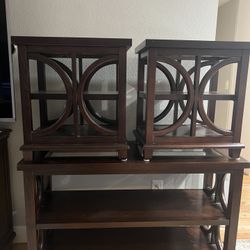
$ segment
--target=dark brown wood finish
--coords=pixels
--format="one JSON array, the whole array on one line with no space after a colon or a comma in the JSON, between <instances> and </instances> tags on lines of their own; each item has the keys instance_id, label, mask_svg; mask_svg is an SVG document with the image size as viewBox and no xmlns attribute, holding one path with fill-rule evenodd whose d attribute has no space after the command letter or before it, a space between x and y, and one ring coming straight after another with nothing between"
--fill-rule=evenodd
<instances>
[{"instance_id":1,"label":"dark brown wood finish","mask_svg":"<svg viewBox=\"0 0 250 250\"><path fill-rule=\"evenodd\" d=\"M110 190L102 191L98 190L96 191L56 191L48 193L40 210L37 222L37 229L66 229L101 228L158 227L168 227L200 225L228 225L229 221L224 215L222 209L206 196L202 190ZM188 209L183 210L183 203Z\"/></svg>"},{"instance_id":2,"label":"dark brown wood finish","mask_svg":"<svg viewBox=\"0 0 250 250\"><path fill-rule=\"evenodd\" d=\"M40 62L37 62L38 86L39 92L46 92L46 83L45 68L45 64ZM48 122L48 118L47 105L46 98L45 98L39 102L41 118L40 120L40 124L41 128L46 127L46 126ZM32 99L32 94L31 97Z\"/></svg>"},{"instance_id":3,"label":"dark brown wood finish","mask_svg":"<svg viewBox=\"0 0 250 250\"><path fill-rule=\"evenodd\" d=\"M225 245L224 250L233 249L232 245L235 241L238 216L237 208L240 196L242 174L244 168L250 167L250 163L242 159L235 160L227 156L208 150L205 157L156 157L150 162L143 161L136 150L136 146L132 143L130 147L130 154L127 162L122 162L118 159L111 157L83 157L56 157L52 155L45 156L36 161L23 161L19 163L19 169L24 171L26 198L26 212L31 216L27 216L29 250L34 249L34 245L53 244L50 249L56 249L61 246L59 242L55 243L46 230L60 229L69 236L67 246L76 244L70 236L74 232L65 230L85 229L92 230L107 228L113 228L115 235L122 228L136 228L139 235L147 229L152 230L157 227L166 228L165 230L174 230L176 234L176 227L185 227L190 230L190 226L211 225L213 229L208 235L213 234L214 239L220 239L215 233L220 225L226 225ZM205 173L209 174L216 173L217 177L215 192L210 182L204 184L204 190L163 190L159 191L145 190L67 191L53 191L45 186L45 180L52 175L78 174L133 174L170 173ZM227 173L231 173L229 204L225 205L221 195L223 191L223 176ZM193 249L199 241L190 239L185 248L179 245L180 249ZM77 242L77 246L82 247L85 242ZM173 246L178 246L177 242L172 242ZM127 243L132 245L132 240ZM209 246L204 243L204 248ZM212 193L216 192L214 197Z\"/></svg>"},{"instance_id":4,"label":"dark brown wood finish","mask_svg":"<svg viewBox=\"0 0 250 250\"><path fill-rule=\"evenodd\" d=\"M230 227L226 227L225 234L225 241L224 245L225 249L232 250L234 250L236 246L237 232L239 215L242 186L243 176L243 170L235 172L231 177L230 182L229 198L227 215L226 213L227 218L231 218L230 223Z\"/></svg>"},{"instance_id":5,"label":"dark brown wood finish","mask_svg":"<svg viewBox=\"0 0 250 250\"><path fill-rule=\"evenodd\" d=\"M135 126L139 127L142 126L143 120L143 100L144 99L140 98L140 92L141 94L144 90L144 72L145 62L139 59L138 57L138 73L137 92L137 120L136 118L137 125Z\"/></svg>"},{"instance_id":6,"label":"dark brown wood finish","mask_svg":"<svg viewBox=\"0 0 250 250\"><path fill-rule=\"evenodd\" d=\"M208 104L208 116L213 123L215 118L216 101L212 101L212 99ZM218 80L219 74L218 73L214 75L210 82L209 90L211 94L211 92L212 92L216 93L218 86ZM205 100L205 96L204 94L204 98Z\"/></svg>"},{"instance_id":7,"label":"dark brown wood finish","mask_svg":"<svg viewBox=\"0 0 250 250\"><path fill-rule=\"evenodd\" d=\"M94 174L145 174L168 173L213 173L230 172L234 170L241 170L245 168L250 168L249 162L242 158L235 160L223 155L210 150L207 151L206 156L186 157L188 156L168 157L156 157L150 162L144 162L142 158L137 151L135 143L129 143L130 148L127 162L121 162L117 159L110 157L64 157L60 156L56 157L52 155L41 159L38 161L21 161L18 165L18 170L32 172L39 175L50 175L79 174L83 175ZM77 147L72 148L72 152L77 152ZM43 151L41 146L38 150ZM50 151L56 151L54 148Z\"/></svg>"},{"instance_id":8,"label":"dark brown wood finish","mask_svg":"<svg viewBox=\"0 0 250 250\"><path fill-rule=\"evenodd\" d=\"M36 229L36 220L38 209L36 201L36 195L37 197L36 188L35 178L33 174L33 173L28 172L24 172L24 180L25 198L26 218L27 241L27 245L29 250L37 250L39 249L38 244L38 237Z\"/></svg>"},{"instance_id":9,"label":"dark brown wood finish","mask_svg":"<svg viewBox=\"0 0 250 250\"><path fill-rule=\"evenodd\" d=\"M233 158L239 158L241 150L237 145L240 141L242 119L250 49L250 43L244 42L224 42L202 41L156 40L146 40L135 49L139 59L138 75L144 75L145 67L139 66L143 63L147 62L147 93L142 88L138 88L138 103L137 112L139 121L143 115L146 117L145 123L137 122L137 126L135 134L137 141L142 148L145 160L150 160L155 150L161 145L160 149L169 148L184 145L188 143L198 146L197 142L200 141L199 148L206 148L211 141L215 143L214 148L222 142L227 140L226 148L230 148L229 155ZM237 64L238 68L237 71L236 88L234 94L216 92L221 83L218 82L218 71L229 64ZM232 129L228 130L217 127L214 122L216 103L218 100L233 101ZM161 71L168 70L171 76L172 82L168 76L167 78L171 87L169 92L156 92L156 65ZM163 112L159 119L154 118L154 106L155 100L167 100L171 103L175 103L173 111ZM181 134L175 132L188 121L190 121L189 136L186 134ZM197 129L201 125L218 135L196 134ZM162 122L164 118L169 118L170 114L174 114L175 118L172 124ZM189 64L193 62L194 67L188 68L183 61L189 60ZM171 66L176 69L176 73L169 71L166 64ZM206 71L204 76L201 75L203 67L212 67ZM204 100L208 100L208 112L204 107ZM144 98L147 105L144 111L141 102L142 104ZM206 85L209 85L210 92L205 93ZM160 120L164 126L157 126ZM185 85L188 91L184 93ZM182 114L177 117L182 109Z\"/></svg>"},{"instance_id":10,"label":"dark brown wood finish","mask_svg":"<svg viewBox=\"0 0 250 250\"><path fill-rule=\"evenodd\" d=\"M11 248L12 241L15 236L15 234L13 230L12 211L11 193L10 186L9 166L8 159L8 151L7 140L10 131L6 130L1 130L0 133L0 249L7 250Z\"/></svg>"},{"instance_id":11,"label":"dark brown wood finish","mask_svg":"<svg viewBox=\"0 0 250 250\"><path fill-rule=\"evenodd\" d=\"M29 67L27 55L27 51L26 47L22 46L20 46L18 50L19 64L19 72L22 72L19 76L20 84L21 95L22 101L23 125L24 143L26 144L30 144L31 142L31 135L30 131L34 130L33 129L31 118L32 116L30 93L30 86Z\"/></svg>"},{"instance_id":12,"label":"dark brown wood finish","mask_svg":"<svg viewBox=\"0 0 250 250\"><path fill-rule=\"evenodd\" d=\"M118 101L117 104L117 111L118 129L118 141L121 143L126 144L126 125L125 127L126 121L126 61L127 57L125 49L120 49L119 53L117 69L117 79L118 83L117 88L119 95ZM127 149L123 150L118 150L118 155L119 159L127 159Z\"/></svg>"},{"instance_id":13,"label":"dark brown wood finish","mask_svg":"<svg viewBox=\"0 0 250 250\"><path fill-rule=\"evenodd\" d=\"M116 48L125 47L126 49L130 48L132 43L131 39L109 38L90 38L74 37L76 38L68 37L39 37L19 36L15 36L13 37L12 38L12 43L20 45L31 46L38 46L47 47L54 46L61 47L59 46L65 47L63 46L76 47L93 47Z\"/></svg>"},{"instance_id":14,"label":"dark brown wood finish","mask_svg":"<svg viewBox=\"0 0 250 250\"><path fill-rule=\"evenodd\" d=\"M197 41L187 40L172 40L150 39L146 39L146 40L136 47L135 51L136 53L143 52L147 51L148 48L167 48L176 50L177 48L178 50L185 49L192 49L207 50L205 49L214 50L243 50L247 52L245 53L249 53L250 49L250 47L249 42L237 42L219 41L213 42L215 41L203 41L195 40ZM215 54L214 57L216 57Z\"/></svg>"},{"instance_id":15,"label":"dark brown wood finish","mask_svg":"<svg viewBox=\"0 0 250 250\"><path fill-rule=\"evenodd\" d=\"M21 161L18 165L18 169L22 171L34 171L38 174L48 175L80 174L84 175L103 174L138 174L183 173L201 173L222 172L236 170L240 170L245 168L249 168L249 162L245 161L235 162L228 160L219 159L217 160L211 159L204 157L203 159L199 158L196 159L186 158L185 157L180 160L175 158L170 158L167 162L163 159L155 164L150 164L146 163L142 164L133 162L114 162L109 158L98 158L86 160L87 159L75 159L62 157L57 160L53 159L39 163L32 163Z\"/></svg>"},{"instance_id":16,"label":"dark brown wood finish","mask_svg":"<svg viewBox=\"0 0 250 250\"><path fill-rule=\"evenodd\" d=\"M72 249L76 250L80 250L84 249L89 250L138 250L154 250L152 249L163 250L167 249L176 250L214 250L216 249L214 244L210 245L207 244L205 238L200 231L199 228L167 228L141 229L136 228L134 229L119 229L111 230L113 229L93 230L70 230L72 231L53 230L48 236L48 250L68 250Z\"/></svg>"},{"instance_id":17,"label":"dark brown wood finish","mask_svg":"<svg viewBox=\"0 0 250 250\"><path fill-rule=\"evenodd\" d=\"M125 160L127 156L126 133L126 53L132 43L131 39L87 38L39 37L12 37L12 42L18 46L19 57L20 82L22 97L22 101L24 136L24 146L28 146L36 143L40 143L49 147L44 150L49 150L50 144L55 143L59 146L74 144L75 140L82 144L81 150L83 151L87 148L89 143L98 147L99 152L105 152L110 148L117 151L119 159ZM116 91L104 93L88 91L89 85L92 78L98 70L109 65L115 65L117 68L117 74ZM117 114L115 120L111 120L100 116L99 112L90 103L94 100L114 100L117 104ZM59 119L53 121L49 119L48 101L56 103L59 100L65 100L65 107L61 114L58 110ZM47 89L55 89L56 84L48 78L45 66L52 68L62 81L66 91L59 90L52 92ZM31 91L30 80L30 74L29 63L34 60L37 64L37 86L38 92ZM32 126L35 120L32 111L34 104L31 100L37 100L40 108L38 116L39 116L41 126L37 128ZM58 131L63 130L63 126L70 121L71 115L71 133L65 133L64 136L58 137ZM85 71L81 68L88 59L95 59L95 61L89 65ZM85 127L90 127L82 134L82 126L83 122ZM71 60L68 64L64 61L60 61L60 58ZM95 134L91 133L87 133L92 130L96 130ZM104 142L109 144L105 147ZM124 147L117 146L122 144ZM90 151L92 147L87 150Z\"/></svg>"},{"instance_id":18,"label":"dark brown wood finish","mask_svg":"<svg viewBox=\"0 0 250 250\"><path fill-rule=\"evenodd\" d=\"M237 207L243 169L249 167L249 163L243 159L235 160L227 156L208 150L205 157L156 157L150 162L144 162L138 154L135 144L131 143L129 157L127 163L111 157L89 158L69 157L62 157L48 156L37 161L29 162L22 161L19 165L19 170L23 170L29 183L29 190L26 196L28 209L32 214L36 210L35 223L33 217L28 217L30 234L38 232L43 242L51 242L44 235L47 229L81 229L124 228L139 227L138 232L144 228L163 227L188 227L196 225L212 225L214 228L224 224L232 242L236 234L236 227L238 218ZM208 195L212 192L207 192L207 185L211 186L211 182L204 184L204 190L164 190L160 191L144 190L128 190L90 191L46 191L43 196L41 205L37 206L37 199L31 199L33 192L30 187L36 185L38 177L43 179L45 176L71 174L133 174L170 173L216 173L220 183L225 173L231 173L230 194L228 208L218 205L220 202L221 184L217 184L215 200ZM225 243L225 250L231 249L229 243ZM229 236L225 236L225 242L229 240ZM44 188L39 188L39 190L51 190ZM192 246L191 242L187 247ZM232 225L231 221L236 221Z\"/></svg>"},{"instance_id":19,"label":"dark brown wood finish","mask_svg":"<svg viewBox=\"0 0 250 250\"><path fill-rule=\"evenodd\" d=\"M232 130L235 131L234 142L239 142L241 137L241 132L242 122L243 118L244 104L246 89L246 83L248 74L249 54L244 53L242 56L237 73L237 77L236 81L237 81L235 92L237 100L238 100L237 105L234 105L233 115L232 124ZM231 149L230 154L233 158L235 153L235 152Z\"/></svg>"}]
</instances>

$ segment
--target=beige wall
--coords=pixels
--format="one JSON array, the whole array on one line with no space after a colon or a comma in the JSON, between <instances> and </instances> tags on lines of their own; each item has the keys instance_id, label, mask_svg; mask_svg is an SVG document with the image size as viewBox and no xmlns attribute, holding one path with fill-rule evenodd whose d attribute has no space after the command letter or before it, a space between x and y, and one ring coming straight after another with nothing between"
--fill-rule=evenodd
<instances>
[{"instance_id":1,"label":"beige wall","mask_svg":"<svg viewBox=\"0 0 250 250\"><path fill-rule=\"evenodd\" d=\"M217 25L216 36L216 40L235 40L235 36L237 23L238 13L238 4L239 0L232 0L227 2L219 8L218 12Z\"/></svg>"},{"instance_id":2,"label":"beige wall","mask_svg":"<svg viewBox=\"0 0 250 250\"><path fill-rule=\"evenodd\" d=\"M217 29L216 40L222 40L245 41L250 41L250 28L249 30L250 18L249 12L250 8L250 0L231 0L225 4L220 7L218 13L218 22ZM250 77L248 77L247 89L246 93L245 104L245 108L244 112L242 134L241 140L245 145L247 147L243 150L242 155L250 161L250 132L249 128L250 122ZM235 77L235 72L232 71L230 76L231 78ZM250 66L249 68L249 76L250 74Z\"/></svg>"},{"instance_id":3,"label":"beige wall","mask_svg":"<svg viewBox=\"0 0 250 250\"><path fill-rule=\"evenodd\" d=\"M215 36L218 0L201 1L199 0L157 0L153 1L145 0L101 0L74 0L70 1L66 0L45 0L41 1L31 0L8 0L8 15L10 23L10 35L62 36L113 37L127 37L133 39L133 48L129 50L128 61L128 81L134 85L136 84L136 57L134 53L134 47L147 38L186 39L195 39L214 40ZM11 176L13 195L14 221L17 232L17 240L21 241L24 240L24 198L22 173L16 171L16 164L21 158L21 154L18 149L22 143L22 130L19 87L18 83L17 60L16 55L14 58L14 71L16 98L16 122L5 126L11 127L13 131L10 138L10 156ZM182 187L192 183L197 183L197 178L193 177L179 176L175 178L171 178L166 176L114 176L98 177L91 176L87 178L70 176L55 178L55 188L69 187L93 188L150 187L152 177L164 179L168 186ZM134 126L135 116L135 91L131 87L128 91L128 126L130 131Z\"/></svg>"},{"instance_id":4,"label":"beige wall","mask_svg":"<svg viewBox=\"0 0 250 250\"><path fill-rule=\"evenodd\" d=\"M249 29L250 21L250 16L249 12L250 8L250 1L248 0L239 0L239 4L238 15L237 25L235 39L241 41L250 41L250 27ZM245 102L245 106L243 122L242 142L244 143L246 147L243 151L243 156L249 160L250 160L250 132L249 128L250 124L250 66L249 69L247 87Z\"/></svg>"},{"instance_id":5,"label":"beige wall","mask_svg":"<svg viewBox=\"0 0 250 250\"><path fill-rule=\"evenodd\" d=\"M217 23L216 40L221 41L234 41L236 32L237 25L238 11L238 0L231 1L227 1L219 8L218 13ZM216 103L216 109L215 124L223 128L230 128L231 123L230 119L232 115L232 105L223 103L225 104ZM225 92L229 92L232 90L236 72L235 67L229 66L220 71L219 78L220 85L219 86L219 90Z\"/></svg>"}]
</instances>

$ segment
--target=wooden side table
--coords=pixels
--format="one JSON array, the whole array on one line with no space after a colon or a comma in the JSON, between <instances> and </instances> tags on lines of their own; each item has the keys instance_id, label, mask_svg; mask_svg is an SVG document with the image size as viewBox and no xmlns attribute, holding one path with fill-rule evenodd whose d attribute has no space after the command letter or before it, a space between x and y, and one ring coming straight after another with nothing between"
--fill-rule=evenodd
<instances>
[{"instance_id":1,"label":"wooden side table","mask_svg":"<svg viewBox=\"0 0 250 250\"><path fill-rule=\"evenodd\" d=\"M138 73L138 94L136 138L141 147L145 160L151 160L154 150L185 149L224 148L229 149L229 155L233 158L239 157L241 150L244 146L240 143L241 129L243 113L250 49L250 43L246 42L226 42L204 41L160 40L149 39L140 44L136 49L139 58ZM216 105L222 102L232 106L231 127L229 128L219 127L215 120ZM231 91L227 90L221 91L225 83L219 78L221 70L226 67L236 67L236 78ZM164 76L164 89L159 91L157 88L159 78L157 78L157 70ZM157 115L155 112L155 102L161 102L164 107Z\"/></svg>"},{"instance_id":2,"label":"wooden side table","mask_svg":"<svg viewBox=\"0 0 250 250\"><path fill-rule=\"evenodd\" d=\"M0 249L7 250L11 249L11 243L15 236L15 234L13 230L12 211L10 181L9 171L8 154L7 140L10 131L6 130L1 130L0 133Z\"/></svg>"},{"instance_id":3,"label":"wooden side table","mask_svg":"<svg viewBox=\"0 0 250 250\"><path fill-rule=\"evenodd\" d=\"M132 39L94 38L35 37L12 37L12 42L18 46L20 81L24 135L24 145L22 149L29 152L33 151L88 152L117 152L119 159L126 160L127 156L126 127L126 72L127 50L131 47ZM109 78L104 78L107 73ZM37 123L37 116L40 118Z\"/></svg>"}]
</instances>

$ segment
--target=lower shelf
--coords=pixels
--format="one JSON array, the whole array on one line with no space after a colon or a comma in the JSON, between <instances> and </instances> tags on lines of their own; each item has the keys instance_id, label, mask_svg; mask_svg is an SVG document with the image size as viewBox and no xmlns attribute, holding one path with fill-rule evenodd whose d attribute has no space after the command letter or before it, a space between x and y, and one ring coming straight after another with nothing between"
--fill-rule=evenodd
<instances>
[{"instance_id":1,"label":"lower shelf","mask_svg":"<svg viewBox=\"0 0 250 250\"><path fill-rule=\"evenodd\" d=\"M37 222L37 229L75 229L98 228L143 227L171 227L186 225L186 226L201 225L228 225L229 222L219 205L206 196L203 190L187 190L121 190L75 191L56 191L48 193L41 207Z\"/></svg>"},{"instance_id":2,"label":"lower shelf","mask_svg":"<svg viewBox=\"0 0 250 250\"><path fill-rule=\"evenodd\" d=\"M46 250L99 250L164 250L168 249L175 250L215 250L217 246L208 243L199 228L158 228L150 229L135 228L131 229L103 229L81 230L52 230L48 237Z\"/></svg>"}]
</instances>

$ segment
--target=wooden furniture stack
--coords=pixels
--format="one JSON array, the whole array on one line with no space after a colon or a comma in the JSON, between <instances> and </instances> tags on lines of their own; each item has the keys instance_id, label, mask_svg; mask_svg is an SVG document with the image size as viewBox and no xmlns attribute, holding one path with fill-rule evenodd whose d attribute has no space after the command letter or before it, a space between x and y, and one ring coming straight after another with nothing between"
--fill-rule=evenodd
<instances>
[{"instance_id":1,"label":"wooden furniture stack","mask_svg":"<svg viewBox=\"0 0 250 250\"><path fill-rule=\"evenodd\" d=\"M8 154L8 149L7 140L10 131L6 130L1 130L0 133L0 223L0 249L6 250L10 250L11 248L12 242L15 236L15 234L13 230L12 211L11 195L10 182Z\"/></svg>"},{"instance_id":2,"label":"wooden furniture stack","mask_svg":"<svg viewBox=\"0 0 250 250\"><path fill-rule=\"evenodd\" d=\"M24 158L18 165L18 169L24 172L28 250L66 250L73 249L97 250L108 249L125 250L172 249L199 250L218 249L231 250L235 248L242 180L244 168L250 167L249 162L239 157L239 153L242 146L239 141L240 129L235 122L232 132L211 139L205 132L204 138L198 138L196 131L196 120L199 100L198 84L199 66L204 55L212 61L219 58L213 54L218 51L215 47L219 47L219 53L223 52L219 60L228 62L227 56L232 56L239 64L240 72L237 79L241 79L237 86L235 95L216 95L208 99L212 101L208 106L211 119L216 99L225 100L233 100L238 111L242 115L243 103L238 96L244 92L249 43L236 44L230 55L229 48L223 49L227 43L203 42L208 48L204 49L198 42L190 43L199 47L195 52L185 48L184 58L195 58L195 84L192 83L189 76L192 72L187 74L180 65L183 51L178 49L187 42L175 41L146 42L139 50L138 117L136 135L137 141L129 143L129 151L124 140L125 116L125 100L126 50L131 44L131 40L48 38L13 37L12 41L18 45L19 55L20 78L24 124L24 143L22 147ZM202 189L140 190L102 190L54 191L52 187L52 176L61 175L155 174L204 174L204 183ZM118 82L122 79L122 87L117 86L117 115L114 120L100 115L88 101L92 98L100 100L113 100L113 93L90 94L87 90L93 76L100 67L108 65L106 59L118 55L118 61L111 61L117 65ZM163 137L160 145L155 135L165 137L165 129L163 134L152 134L154 118L154 98L169 100L172 107L184 106L185 116L191 118L191 131L187 140L181 143L182 136L172 136L170 142ZM65 85L66 93L48 93L49 83L45 81L45 64L53 68L61 77ZM173 88L171 92L158 98L155 94L155 74L156 66L161 69ZM48 101L53 99L67 100L62 118L52 121L48 111ZM188 155L179 150L178 156L153 156L153 151L159 146L164 149L199 149ZM37 60L38 84L38 92L34 92L30 87L31 79L28 61ZM92 156L64 156L70 152L98 151L116 151L118 157L110 156L97 157L97 152ZM168 62L180 71L175 77L156 62L156 55L158 56L164 51L164 62ZM32 99L38 100L40 119L38 128L33 128L36 121L32 121ZM86 71L82 71L85 59L98 57L96 66L89 66ZM143 68L147 64L148 73L147 82L147 92L143 93ZM230 155L217 152L213 148L230 148ZM224 192L226 176L230 176L228 197ZM63 63L58 58L70 58L71 68ZM74 119L69 120L70 125L64 126L64 118L72 114ZM225 237L220 239L220 227L225 225ZM175 42L177 47L169 52L168 47ZM145 114L140 110L144 106L142 100L146 100ZM189 93L184 93L183 83L187 85ZM177 110L175 111L178 125L174 125L171 129L179 127ZM93 138L93 127L98 133ZM220 83L212 84L212 90ZM201 121L198 126L206 126ZM241 120L236 111L240 126ZM141 147L143 155L137 150ZM163 111L164 117L169 112ZM208 126L205 131L214 127ZM170 53L170 59L165 58ZM116 131L115 135L109 131ZM178 82L179 87L174 86Z\"/></svg>"}]
</instances>

